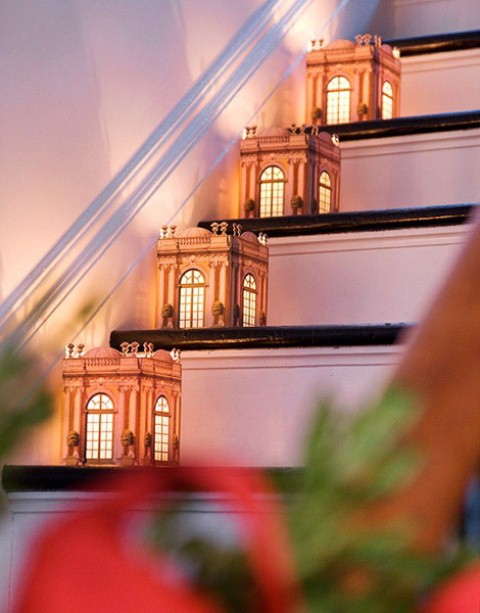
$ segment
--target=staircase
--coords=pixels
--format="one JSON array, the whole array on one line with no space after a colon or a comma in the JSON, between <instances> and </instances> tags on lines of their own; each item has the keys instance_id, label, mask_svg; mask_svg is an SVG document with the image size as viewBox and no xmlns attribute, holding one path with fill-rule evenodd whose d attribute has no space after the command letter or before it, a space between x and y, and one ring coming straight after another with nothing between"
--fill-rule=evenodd
<instances>
[{"instance_id":1,"label":"staircase","mask_svg":"<svg viewBox=\"0 0 480 613\"><path fill-rule=\"evenodd\" d=\"M382 385L398 361L403 348L396 339L421 317L468 232L467 221L478 199L478 168L480 164L480 112L475 109L479 97L480 35L476 32L389 42L402 50L402 117L386 121L359 122L326 128L339 136L342 155L340 214L262 219L234 219L246 229L269 234L270 260L267 328L164 331L113 331L110 344L118 348L122 341L153 342L156 348L181 348L183 365L182 448L183 456L213 454L235 458L239 464L277 467L301 464L300 448L313 409L320 398L333 397L346 411L358 407ZM198 224L208 229L214 219Z\"/></svg>"}]
</instances>

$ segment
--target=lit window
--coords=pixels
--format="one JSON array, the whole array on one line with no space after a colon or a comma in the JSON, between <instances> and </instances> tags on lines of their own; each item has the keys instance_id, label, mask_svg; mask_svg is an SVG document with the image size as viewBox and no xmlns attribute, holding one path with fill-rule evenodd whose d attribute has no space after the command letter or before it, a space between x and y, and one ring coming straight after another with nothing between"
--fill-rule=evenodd
<instances>
[{"instance_id":1,"label":"lit window","mask_svg":"<svg viewBox=\"0 0 480 613\"><path fill-rule=\"evenodd\" d=\"M393 116L393 91L392 86L389 81L384 81L382 88L382 119L391 119Z\"/></svg>"},{"instance_id":2,"label":"lit window","mask_svg":"<svg viewBox=\"0 0 480 613\"><path fill-rule=\"evenodd\" d=\"M157 400L154 409L154 439L153 443L154 459L155 462L168 462L169 458L170 419L171 419L170 409L168 401L166 397L162 395Z\"/></svg>"},{"instance_id":3,"label":"lit window","mask_svg":"<svg viewBox=\"0 0 480 613\"><path fill-rule=\"evenodd\" d=\"M268 166L262 173L260 177L260 217L280 216L284 214L284 201L285 181L283 172L278 166Z\"/></svg>"},{"instance_id":4,"label":"lit window","mask_svg":"<svg viewBox=\"0 0 480 613\"><path fill-rule=\"evenodd\" d=\"M347 78L338 76L331 79L327 87L327 118L326 120L328 124L336 124L348 122L350 121L350 98L351 92L350 83Z\"/></svg>"},{"instance_id":5,"label":"lit window","mask_svg":"<svg viewBox=\"0 0 480 613\"><path fill-rule=\"evenodd\" d=\"M332 193L331 179L329 173L324 171L320 174L319 185L319 213L327 213L331 211Z\"/></svg>"},{"instance_id":6,"label":"lit window","mask_svg":"<svg viewBox=\"0 0 480 613\"><path fill-rule=\"evenodd\" d=\"M108 462L113 460L113 403L110 397L103 393L99 393L91 397L87 405L86 422L86 440L85 457L87 461Z\"/></svg>"},{"instance_id":7,"label":"lit window","mask_svg":"<svg viewBox=\"0 0 480 613\"><path fill-rule=\"evenodd\" d=\"M179 320L179 328L198 328L204 326L205 283L205 279L201 272L195 269L191 269L184 273L180 280Z\"/></svg>"},{"instance_id":8,"label":"lit window","mask_svg":"<svg viewBox=\"0 0 480 613\"><path fill-rule=\"evenodd\" d=\"M253 275L247 274L244 279L242 288L243 296L243 319L242 324L246 327L250 327L255 326L256 312L256 284Z\"/></svg>"}]
</instances>

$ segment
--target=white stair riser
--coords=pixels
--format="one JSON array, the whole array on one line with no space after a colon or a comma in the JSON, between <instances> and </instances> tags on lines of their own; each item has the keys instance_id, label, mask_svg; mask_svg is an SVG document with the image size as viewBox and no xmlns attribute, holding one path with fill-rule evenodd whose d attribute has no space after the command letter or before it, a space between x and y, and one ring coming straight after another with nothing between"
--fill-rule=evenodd
<instances>
[{"instance_id":1,"label":"white stair riser","mask_svg":"<svg viewBox=\"0 0 480 613\"><path fill-rule=\"evenodd\" d=\"M421 55L402 58L402 70L400 116L406 116L441 113L449 113L472 110L477 110L480 97L480 83L478 76L480 69L480 49L469 49L469 50Z\"/></svg>"},{"instance_id":2,"label":"white stair riser","mask_svg":"<svg viewBox=\"0 0 480 613\"><path fill-rule=\"evenodd\" d=\"M479 200L480 188L478 169L480 165L480 128L439 133L423 134L345 142L341 143L342 157L341 166L340 211L350 211L471 203Z\"/></svg>"},{"instance_id":3,"label":"white stair riser","mask_svg":"<svg viewBox=\"0 0 480 613\"><path fill-rule=\"evenodd\" d=\"M182 356L183 372L182 407L182 462L188 463L188 457L198 457L215 462L224 458L230 463L254 466L294 466L302 463L302 445L312 414L320 399L330 397L336 398L340 406L351 409L359 406L382 385L400 358L401 347L376 347L314 348L271 349L267 350L231 350L207 352L184 352Z\"/></svg>"},{"instance_id":4,"label":"white stair riser","mask_svg":"<svg viewBox=\"0 0 480 613\"><path fill-rule=\"evenodd\" d=\"M390 322L413 322L419 319L451 265L469 230L467 223L462 226L324 235L270 239L268 325L376 324Z\"/></svg>"}]
</instances>

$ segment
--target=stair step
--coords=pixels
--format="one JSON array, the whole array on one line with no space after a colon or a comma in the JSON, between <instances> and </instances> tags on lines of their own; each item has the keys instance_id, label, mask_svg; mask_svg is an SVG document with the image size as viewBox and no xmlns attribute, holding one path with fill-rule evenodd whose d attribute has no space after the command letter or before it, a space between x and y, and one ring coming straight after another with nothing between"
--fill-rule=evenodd
<instances>
[{"instance_id":1,"label":"stair step","mask_svg":"<svg viewBox=\"0 0 480 613\"><path fill-rule=\"evenodd\" d=\"M377 210L372 210L311 215L288 216L261 218L237 218L228 222L231 228L233 223L240 224L244 231L261 232L265 233L270 237L279 237L322 234L330 234L389 230L407 228L417 228L458 225L464 223L478 202L474 204L462 204ZM211 223L218 223L223 220L199 221L198 226L207 229L211 229Z\"/></svg>"},{"instance_id":2,"label":"stair step","mask_svg":"<svg viewBox=\"0 0 480 613\"><path fill-rule=\"evenodd\" d=\"M115 489L118 483L117 479L120 474L125 477L129 476L133 479L138 477L142 467L92 466L75 467L52 465L4 465L1 469L1 481L4 492L8 494L30 492L70 492L78 490L84 493L97 493ZM268 476L279 486L280 490L287 491L294 486L300 476L301 468L278 468L268 469ZM184 498L189 501L191 507L202 506L205 511L206 502L212 499L212 494L208 492L196 494L194 500L191 495L178 493L172 494L179 499ZM162 466L157 469L175 473L179 468L175 466ZM244 470L240 468L232 468L232 470ZM99 489L99 483L103 485Z\"/></svg>"},{"instance_id":3,"label":"stair step","mask_svg":"<svg viewBox=\"0 0 480 613\"><path fill-rule=\"evenodd\" d=\"M409 327L408 324L401 323L393 324L388 323L376 325L294 326L274 326L223 328L165 329L153 330L113 330L110 336L110 345L120 350L122 342L153 343L155 350L162 349L170 350L174 348L186 351L233 349L266 349L292 347L330 347L390 345L396 342L400 333Z\"/></svg>"},{"instance_id":4,"label":"stair step","mask_svg":"<svg viewBox=\"0 0 480 613\"><path fill-rule=\"evenodd\" d=\"M340 142L378 138L386 138L419 134L438 133L459 130L468 130L480 127L480 110L467 111L402 117L385 120L375 120L345 124L339 124L332 126L322 126L322 130L339 136Z\"/></svg>"},{"instance_id":5,"label":"stair step","mask_svg":"<svg viewBox=\"0 0 480 613\"><path fill-rule=\"evenodd\" d=\"M462 51L467 49L480 48L480 31L477 30L473 31L469 31L422 36L397 39L390 39L383 41L387 44L400 49L402 57L406 57L420 55L444 52Z\"/></svg>"},{"instance_id":6,"label":"stair step","mask_svg":"<svg viewBox=\"0 0 480 613\"><path fill-rule=\"evenodd\" d=\"M358 408L372 396L387 379L398 362L403 348L394 342L411 327L405 323L355 326L308 326L213 329L128 331L114 331L111 335L111 345L118 348L123 341L152 342L156 348L170 349L174 347L182 349L182 457L227 458L240 465L271 467L298 466L301 462L302 442L308 429L312 414L321 399L330 398L346 409Z\"/></svg>"}]
</instances>

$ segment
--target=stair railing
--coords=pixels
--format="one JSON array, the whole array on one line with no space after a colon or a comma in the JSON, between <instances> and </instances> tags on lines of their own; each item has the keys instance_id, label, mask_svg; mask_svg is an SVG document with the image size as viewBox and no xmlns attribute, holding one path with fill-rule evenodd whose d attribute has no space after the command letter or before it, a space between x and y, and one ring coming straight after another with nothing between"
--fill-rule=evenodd
<instances>
[{"instance_id":1,"label":"stair railing","mask_svg":"<svg viewBox=\"0 0 480 613\"><path fill-rule=\"evenodd\" d=\"M267 0L244 24L222 52L115 177L62 236L55 245L0 306L0 334L3 344L14 344L20 348L24 347L78 285L114 242L136 217L177 166L203 137L213 123L278 45L312 0ZM350 0L342 0L321 29L326 28ZM100 306L104 303L127 275L123 275ZM121 192L129 190L129 196L122 201ZM185 200L170 218L175 217L186 202ZM80 253L73 253L73 244L79 245ZM303 53L295 60L295 65L303 58Z\"/></svg>"}]
</instances>

